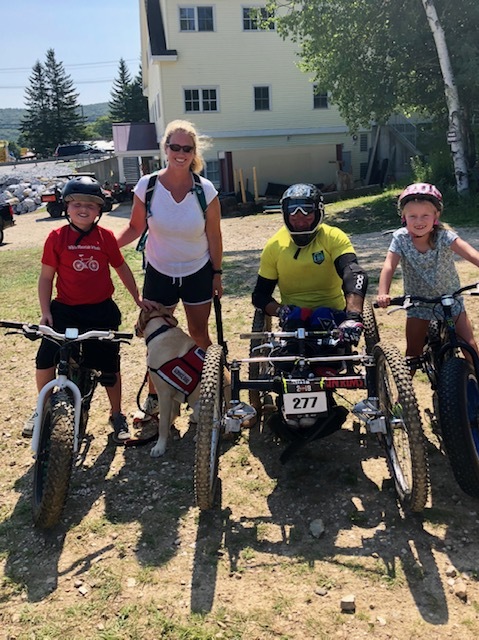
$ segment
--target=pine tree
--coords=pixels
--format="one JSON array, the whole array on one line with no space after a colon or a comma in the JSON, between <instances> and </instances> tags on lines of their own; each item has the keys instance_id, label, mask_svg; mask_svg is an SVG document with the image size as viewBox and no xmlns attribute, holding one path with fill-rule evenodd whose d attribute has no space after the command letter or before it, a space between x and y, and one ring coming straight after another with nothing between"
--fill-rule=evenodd
<instances>
[{"instance_id":1,"label":"pine tree","mask_svg":"<svg viewBox=\"0 0 479 640\"><path fill-rule=\"evenodd\" d=\"M130 122L130 105L132 89L132 82L130 74L126 64L123 58L121 58L119 64L118 77L114 80L113 87L111 91L111 101L109 101L109 112L112 122Z\"/></svg>"},{"instance_id":2,"label":"pine tree","mask_svg":"<svg viewBox=\"0 0 479 640\"><path fill-rule=\"evenodd\" d=\"M48 156L53 152L52 143L50 138L51 124L51 110L50 99L48 89L48 83L43 65L37 60L32 70L32 74L29 79L30 86L26 88L26 101L27 111L22 120L21 125L22 139L27 146L33 149L41 156Z\"/></svg>"},{"instance_id":3,"label":"pine tree","mask_svg":"<svg viewBox=\"0 0 479 640\"><path fill-rule=\"evenodd\" d=\"M25 143L41 156L47 156L52 155L57 145L61 143L74 141L83 137L84 127L84 119L80 112L80 106L78 102L78 95L75 91L72 80L66 73L62 64L56 61L54 50L49 48L46 57L46 61L43 66L38 60L33 68L26 94L27 113L22 120L21 129Z\"/></svg>"},{"instance_id":4,"label":"pine tree","mask_svg":"<svg viewBox=\"0 0 479 640\"><path fill-rule=\"evenodd\" d=\"M46 59L45 70L49 86L50 99L52 122L52 128L51 135L57 144L66 143L81 139L84 132L84 119L81 114L78 100L79 94L75 90L72 79L67 75L61 62L56 62L55 53L53 49L48 49Z\"/></svg>"},{"instance_id":5,"label":"pine tree","mask_svg":"<svg viewBox=\"0 0 479 640\"><path fill-rule=\"evenodd\" d=\"M130 122L149 122L149 117L148 100L143 94L142 68L141 67L137 76L136 76L131 85L130 106L129 112Z\"/></svg>"}]
</instances>

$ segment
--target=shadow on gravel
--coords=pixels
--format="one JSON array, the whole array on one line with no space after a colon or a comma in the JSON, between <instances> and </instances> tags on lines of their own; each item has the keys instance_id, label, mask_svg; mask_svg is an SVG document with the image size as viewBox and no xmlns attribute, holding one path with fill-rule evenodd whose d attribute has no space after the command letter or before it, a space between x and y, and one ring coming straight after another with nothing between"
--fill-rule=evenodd
<instances>
[{"instance_id":1,"label":"shadow on gravel","mask_svg":"<svg viewBox=\"0 0 479 640\"><path fill-rule=\"evenodd\" d=\"M313 443L283 466L278 460L283 447L274 442L269 433L252 429L249 434L249 449L260 461L269 477L275 479L275 486L267 499L270 515L234 517L227 504L223 504L210 512L201 514L198 528L192 586L191 610L200 613L211 611L214 603L218 561L225 552L228 556L230 576L240 578L243 572L277 572L280 580L285 562L289 567L297 565L297 571L314 570L326 593L344 580L344 572L350 571L363 576L368 582L387 589L407 583L418 610L425 621L436 626L446 624L449 618L446 597L434 554L436 548L442 547L441 540L424 531L422 515L403 513L397 504L395 492L384 462L382 466L384 477L372 480L365 471L368 463L381 461L382 452L375 440L366 447L360 447L352 432L341 431L322 441ZM319 518L324 522L325 532L318 541L310 532L311 521ZM228 484L237 481L231 476L222 480Z\"/></svg>"},{"instance_id":2,"label":"shadow on gravel","mask_svg":"<svg viewBox=\"0 0 479 640\"><path fill-rule=\"evenodd\" d=\"M0 525L0 553L7 555L4 573L13 583L23 584L26 588L29 602L37 602L44 599L57 588L59 577L72 572L77 576L84 574L95 560L111 550L111 544L91 551L86 535L84 540L86 554L72 566L64 567L60 571L58 565L68 532L79 525L90 511L92 506L103 494L108 483L106 478L115 454L116 447L110 444L103 449L90 467L83 466L85 445L88 449L92 439L91 435L82 446L79 458L71 477L70 488L60 523L51 529L42 531L33 526L31 514L31 495L33 480L31 469L15 482L15 489L21 494L10 518ZM82 540L81 533L76 539Z\"/></svg>"}]
</instances>

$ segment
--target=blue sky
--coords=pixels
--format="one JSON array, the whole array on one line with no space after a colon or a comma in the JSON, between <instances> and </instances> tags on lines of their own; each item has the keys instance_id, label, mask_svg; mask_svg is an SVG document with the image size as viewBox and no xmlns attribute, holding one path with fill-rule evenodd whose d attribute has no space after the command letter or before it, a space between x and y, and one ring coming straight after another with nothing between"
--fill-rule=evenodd
<instances>
[{"instance_id":1,"label":"blue sky","mask_svg":"<svg viewBox=\"0 0 479 640\"><path fill-rule=\"evenodd\" d=\"M58 61L63 63L66 73L71 76L79 96L79 103L83 105L109 101L113 80L118 76L118 64L121 57L125 60L132 76L136 75L139 69L140 51L139 0L1 0L0 68L0 108L23 108L25 95L32 69L37 60L43 63L48 49L53 48Z\"/></svg>"}]
</instances>

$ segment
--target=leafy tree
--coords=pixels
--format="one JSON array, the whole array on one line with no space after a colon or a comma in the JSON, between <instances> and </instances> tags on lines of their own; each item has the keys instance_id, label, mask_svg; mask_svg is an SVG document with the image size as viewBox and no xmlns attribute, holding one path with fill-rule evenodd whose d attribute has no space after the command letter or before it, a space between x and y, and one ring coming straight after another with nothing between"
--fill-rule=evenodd
<instances>
[{"instance_id":1,"label":"leafy tree","mask_svg":"<svg viewBox=\"0 0 479 640\"><path fill-rule=\"evenodd\" d=\"M54 50L48 49L44 66L38 60L33 68L26 91L26 101L27 111L21 122L22 142L33 149L41 156L51 155L57 144L83 138L83 120L77 100L78 96L74 89L72 79L65 73L62 63L56 62Z\"/></svg>"},{"instance_id":2,"label":"leafy tree","mask_svg":"<svg viewBox=\"0 0 479 640\"><path fill-rule=\"evenodd\" d=\"M89 140L112 140L112 124L110 116L106 115L98 117L94 122L86 123L85 130L85 138Z\"/></svg>"},{"instance_id":3,"label":"leafy tree","mask_svg":"<svg viewBox=\"0 0 479 640\"><path fill-rule=\"evenodd\" d=\"M315 82L324 90L328 90L352 131L372 120L385 124L391 114L398 111L407 113L418 112L430 117L442 126L444 138L448 125L448 113L444 93L445 89L437 49L426 18L424 3L419 0L312 0L303 3L293 0L277 0L268 3L268 9L277 11L275 19L278 31L284 38L289 37L300 44L300 67L313 74ZM477 26L479 22L479 3L474 0L434 0L439 20L444 29L462 111L464 127L464 137L468 144L469 165L475 160L472 122L479 102L479 85L477 73L479 62L479 47L477 39Z\"/></svg>"},{"instance_id":4,"label":"leafy tree","mask_svg":"<svg viewBox=\"0 0 479 640\"><path fill-rule=\"evenodd\" d=\"M114 81L111 93L112 98L109 104L109 113L112 122L149 122L148 103L142 92L142 75L141 68L138 75L132 80L124 59L120 59L119 65L118 76Z\"/></svg>"}]
</instances>

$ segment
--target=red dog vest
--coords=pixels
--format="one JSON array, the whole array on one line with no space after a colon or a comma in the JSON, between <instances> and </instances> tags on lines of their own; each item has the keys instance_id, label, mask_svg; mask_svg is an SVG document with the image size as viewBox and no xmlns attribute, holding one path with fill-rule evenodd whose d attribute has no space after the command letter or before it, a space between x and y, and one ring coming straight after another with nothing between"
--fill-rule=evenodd
<instances>
[{"instance_id":1,"label":"red dog vest","mask_svg":"<svg viewBox=\"0 0 479 640\"><path fill-rule=\"evenodd\" d=\"M205 355L205 351L197 346L195 346L183 356L177 357L165 363L158 369L150 367L150 370L155 372L166 382L179 391L185 394L185 397L189 396L199 383L204 362Z\"/></svg>"}]
</instances>

